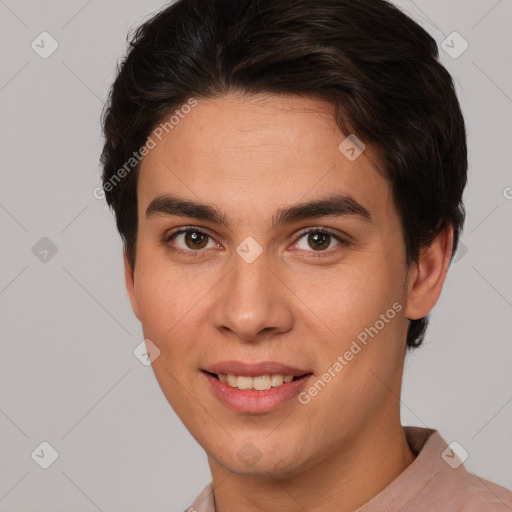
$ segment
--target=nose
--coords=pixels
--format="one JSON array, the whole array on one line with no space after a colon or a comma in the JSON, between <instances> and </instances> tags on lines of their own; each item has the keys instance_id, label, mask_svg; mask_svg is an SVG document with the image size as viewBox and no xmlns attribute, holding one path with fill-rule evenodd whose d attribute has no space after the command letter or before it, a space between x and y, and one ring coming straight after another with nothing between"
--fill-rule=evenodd
<instances>
[{"instance_id":1,"label":"nose","mask_svg":"<svg viewBox=\"0 0 512 512\"><path fill-rule=\"evenodd\" d=\"M292 301L293 295L274 268L270 268L268 259L263 252L255 261L249 263L235 253L232 269L215 289L215 295L211 308L210 317L214 328L244 341L257 342L290 330L294 320Z\"/></svg>"}]
</instances>

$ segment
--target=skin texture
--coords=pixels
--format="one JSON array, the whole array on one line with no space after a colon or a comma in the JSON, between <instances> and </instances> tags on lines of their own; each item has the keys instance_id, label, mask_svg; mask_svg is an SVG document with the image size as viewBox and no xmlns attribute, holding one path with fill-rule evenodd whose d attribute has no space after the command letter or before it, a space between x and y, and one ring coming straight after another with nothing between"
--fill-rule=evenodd
<instances>
[{"instance_id":1,"label":"skin texture","mask_svg":"<svg viewBox=\"0 0 512 512\"><path fill-rule=\"evenodd\" d=\"M331 105L317 99L274 95L228 96L201 100L142 160L138 184L138 220L137 256L134 273L125 259L126 285L135 314L141 322L145 336L162 351L152 366L167 400L206 452L214 481L216 512L247 511L349 511L361 506L383 489L414 460L400 424L399 402L408 320L423 317L438 301L449 264L453 237L451 228L445 229L421 255L419 262L406 267L404 243L389 184L377 170L370 147L352 163L337 149L345 137L335 125ZM403 308L306 406L293 399L268 414L239 413L224 406L213 393L201 369L225 359L249 362L276 361L312 371L316 380L341 356L364 329L370 327L397 301ZM278 208L323 197L334 192L350 195L371 212L371 223L356 216L334 216L303 220L269 231L272 216ZM167 193L218 207L230 221L229 228L198 219L164 215L146 216L146 208L156 196ZM351 242L344 246L331 236L320 251L302 232L307 228L329 229ZM164 236L192 225L209 235L199 251L183 234L167 242ZM250 265L235 250L250 235L264 250ZM236 454L250 441L262 456L251 466ZM172 253L171 246L187 253Z\"/></svg>"}]
</instances>

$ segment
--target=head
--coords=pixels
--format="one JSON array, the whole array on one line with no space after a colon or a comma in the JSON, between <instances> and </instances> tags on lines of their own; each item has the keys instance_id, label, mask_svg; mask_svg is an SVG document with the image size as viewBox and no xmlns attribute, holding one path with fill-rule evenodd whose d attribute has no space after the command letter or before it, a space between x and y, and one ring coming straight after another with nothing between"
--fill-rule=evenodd
<instances>
[{"instance_id":1,"label":"head","mask_svg":"<svg viewBox=\"0 0 512 512\"><path fill-rule=\"evenodd\" d=\"M152 366L165 395L191 433L214 459L234 471L253 472L237 454L248 442L257 447L265 467L292 473L345 446L364 427L398 413L398 400L389 390L399 391L405 350L419 346L424 338L429 313L438 298L464 222L462 195L466 182L467 158L464 122L449 72L439 63L436 43L422 28L385 0L259 0L178 0L137 29L116 79L104 115L103 186L123 240L126 282L134 312L141 321L144 333L161 351ZM302 370L310 377L301 398L265 412L237 411L218 402L206 371L226 359L246 362L277 361ZM294 417L268 435L288 414ZM311 439L305 432L322 431L324 435ZM368 398L363 408L358 406L361 394Z\"/></svg>"}]
</instances>

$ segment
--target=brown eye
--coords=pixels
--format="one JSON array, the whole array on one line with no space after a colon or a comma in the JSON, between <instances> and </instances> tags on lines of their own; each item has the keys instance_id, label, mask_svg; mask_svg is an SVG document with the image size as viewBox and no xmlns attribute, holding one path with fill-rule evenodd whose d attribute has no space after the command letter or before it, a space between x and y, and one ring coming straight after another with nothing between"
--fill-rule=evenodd
<instances>
[{"instance_id":1,"label":"brown eye","mask_svg":"<svg viewBox=\"0 0 512 512\"><path fill-rule=\"evenodd\" d=\"M308 243L311 248L315 249L320 249L320 250L328 248L331 238L329 234L321 232L317 232L313 233L308 233Z\"/></svg>"},{"instance_id":2,"label":"brown eye","mask_svg":"<svg viewBox=\"0 0 512 512\"><path fill-rule=\"evenodd\" d=\"M197 229L191 228L180 230L165 237L165 242L172 251L186 253L197 253L206 248L210 240L213 244L213 241L209 235Z\"/></svg>"},{"instance_id":3,"label":"brown eye","mask_svg":"<svg viewBox=\"0 0 512 512\"><path fill-rule=\"evenodd\" d=\"M205 234L197 231L187 231L185 234L184 241L188 248L193 249L202 249L206 246L209 237Z\"/></svg>"},{"instance_id":4,"label":"brown eye","mask_svg":"<svg viewBox=\"0 0 512 512\"><path fill-rule=\"evenodd\" d=\"M327 231L319 229L311 229L302 233L297 244L297 248L301 249L308 252L331 252L326 250L329 249L333 241L337 242L333 247L344 243L344 240L340 237ZM303 239L307 239L307 245L303 243Z\"/></svg>"}]
</instances>

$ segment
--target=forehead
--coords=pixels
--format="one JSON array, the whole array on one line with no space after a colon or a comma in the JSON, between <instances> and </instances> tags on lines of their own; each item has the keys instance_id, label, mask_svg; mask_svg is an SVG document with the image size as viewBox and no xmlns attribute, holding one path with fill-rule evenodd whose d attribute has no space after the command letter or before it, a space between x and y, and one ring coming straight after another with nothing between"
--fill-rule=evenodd
<instances>
[{"instance_id":1,"label":"forehead","mask_svg":"<svg viewBox=\"0 0 512 512\"><path fill-rule=\"evenodd\" d=\"M197 105L173 120L179 120L160 135L161 140L153 136L155 144L141 163L138 187L139 206L143 214L148 205L157 195L170 194L219 205L236 213L236 219L251 218L259 212L267 217L269 210L281 205L307 201L333 193L350 195L369 210L389 208L390 195L389 184L378 171L371 151L367 148L358 156L361 148L339 130L334 121L334 107L326 102L310 98L275 95L259 95L244 98L231 95L212 99L197 99ZM248 201L252 210L247 211Z\"/></svg>"}]
</instances>

